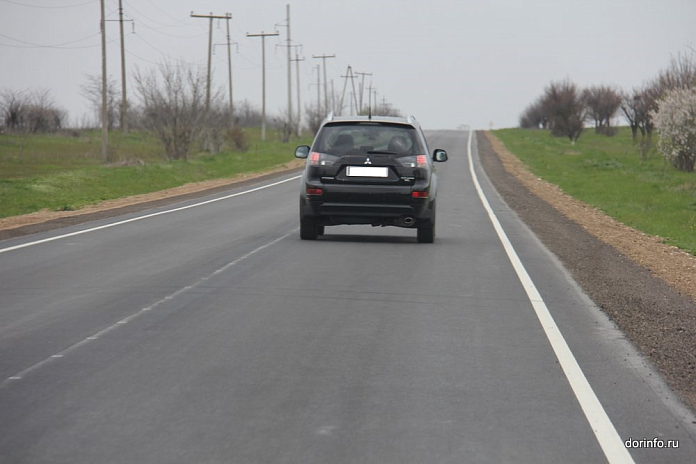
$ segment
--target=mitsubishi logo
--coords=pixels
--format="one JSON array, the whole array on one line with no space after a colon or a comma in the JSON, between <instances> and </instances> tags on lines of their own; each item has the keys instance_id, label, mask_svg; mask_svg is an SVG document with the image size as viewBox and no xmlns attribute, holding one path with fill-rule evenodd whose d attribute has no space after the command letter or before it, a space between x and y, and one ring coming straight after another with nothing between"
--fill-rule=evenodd
<instances>
[{"instance_id":1,"label":"mitsubishi logo","mask_svg":"<svg viewBox=\"0 0 696 464\"><path fill-rule=\"evenodd\" d=\"M363 163L366 165L370 165L373 163L371 162L369 157L367 157L366 161Z\"/></svg>"}]
</instances>

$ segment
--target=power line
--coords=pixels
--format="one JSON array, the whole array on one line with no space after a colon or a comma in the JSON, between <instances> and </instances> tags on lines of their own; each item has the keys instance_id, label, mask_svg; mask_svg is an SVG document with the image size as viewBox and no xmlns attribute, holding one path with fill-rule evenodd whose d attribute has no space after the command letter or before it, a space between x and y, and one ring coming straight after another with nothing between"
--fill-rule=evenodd
<instances>
[{"instance_id":1,"label":"power line","mask_svg":"<svg viewBox=\"0 0 696 464\"><path fill-rule=\"evenodd\" d=\"M1 1L15 5L25 7L39 9L65 9L83 6L90 4L96 3L96 0L92 0L85 2L77 4L70 5L56 6L50 6L29 4L16 2L11 0L0 0Z\"/></svg>"},{"instance_id":2,"label":"power line","mask_svg":"<svg viewBox=\"0 0 696 464\"><path fill-rule=\"evenodd\" d=\"M164 26L160 28L156 28L150 27L146 25L141 24L140 27L147 29L161 35L173 38L182 39L188 39L199 38L205 36L208 32L203 32L199 34L187 36L184 36L166 33L159 30L170 26ZM178 27L180 26L175 26Z\"/></svg>"},{"instance_id":3,"label":"power line","mask_svg":"<svg viewBox=\"0 0 696 464\"><path fill-rule=\"evenodd\" d=\"M188 24L182 21L170 14L164 9L160 7L152 1L151 0L147 0L148 2L149 3L163 14L167 16L180 24L182 26L171 26L174 27L179 27L183 26L188 27Z\"/></svg>"},{"instance_id":4,"label":"power line","mask_svg":"<svg viewBox=\"0 0 696 464\"><path fill-rule=\"evenodd\" d=\"M140 18L135 18L142 21L149 22L159 25L163 27L171 28L192 27L199 28L196 26L192 26L189 22L189 24L184 23L174 18L178 24L168 24L161 22L155 18L153 18L144 13L129 1L124 1L125 5L128 7L132 14L140 15ZM170 15L166 15L170 17Z\"/></svg>"},{"instance_id":5,"label":"power line","mask_svg":"<svg viewBox=\"0 0 696 464\"><path fill-rule=\"evenodd\" d=\"M0 37L1 37L18 42L27 45L25 46L14 45L14 48L44 48L69 49L90 48L98 46L98 44L86 46L72 47L67 47L67 45L83 41L91 38L101 34L98 32L83 38L59 44L50 45L33 43L2 34L0 32ZM7 43L7 46L13 46L13 45Z\"/></svg>"}]
</instances>

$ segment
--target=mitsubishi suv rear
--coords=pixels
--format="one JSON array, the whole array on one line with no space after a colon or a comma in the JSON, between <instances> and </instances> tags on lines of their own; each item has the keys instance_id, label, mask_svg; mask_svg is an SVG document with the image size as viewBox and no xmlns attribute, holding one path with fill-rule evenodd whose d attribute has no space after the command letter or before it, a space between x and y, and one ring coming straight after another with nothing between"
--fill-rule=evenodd
<instances>
[{"instance_id":1,"label":"mitsubishi suv rear","mask_svg":"<svg viewBox=\"0 0 696 464\"><path fill-rule=\"evenodd\" d=\"M438 148L430 155L422 130L413 117L404 118L364 116L336 117L329 116L322 124L311 147L298 146L294 156L307 160L302 178L300 198L300 237L305 240L314 240L324 233L326 226L349 224L362 224L376 226L391 226L416 229L418 242L433 243L435 235L437 180L433 163L447 161L447 152Z\"/></svg>"}]
</instances>

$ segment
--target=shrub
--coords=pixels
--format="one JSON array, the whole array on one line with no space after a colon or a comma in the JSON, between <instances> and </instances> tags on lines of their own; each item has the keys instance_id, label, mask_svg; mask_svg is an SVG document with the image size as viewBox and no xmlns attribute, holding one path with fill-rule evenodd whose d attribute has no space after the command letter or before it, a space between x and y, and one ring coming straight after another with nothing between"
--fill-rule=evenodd
<instances>
[{"instance_id":1,"label":"shrub","mask_svg":"<svg viewBox=\"0 0 696 464\"><path fill-rule=\"evenodd\" d=\"M238 126L235 126L227 130L227 140L233 144L238 151L245 152L247 151L250 145L247 139L244 129Z\"/></svg>"},{"instance_id":2,"label":"shrub","mask_svg":"<svg viewBox=\"0 0 696 464\"><path fill-rule=\"evenodd\" d=\"M658 149L662 155L678 169L682 171L693 172L696 159L696 89L676 88L667 92L659 104L658 110L651 115L659 136Z\"/></svg>"},{"instance_id":3,"label":"shrub","mask_svg":"<svg viewBox=\"0 0 696 464\"><path fill-rule=\"evenodd\" d=\"M141 100L144 127L155 131L163 143L167 157L171 160L186 160L192 143L200 137L208 121L208 113L205 100L206 90L206 81L204 75L195 72L191 67L181 64L165 63L160 66L159 76L153 71L142 73L138 70L135 75L136 90ZM219 96L211 96L211 105L215 104Z\"/></svg>"}]
</instances>

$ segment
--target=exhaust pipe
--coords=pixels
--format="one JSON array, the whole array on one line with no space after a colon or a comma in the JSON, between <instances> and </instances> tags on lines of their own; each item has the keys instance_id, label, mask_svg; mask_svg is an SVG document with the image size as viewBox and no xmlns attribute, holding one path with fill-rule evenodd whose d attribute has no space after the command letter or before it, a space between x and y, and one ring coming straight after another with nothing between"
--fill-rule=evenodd
<instances>
[{"instance_id":1,"label":"exhaust pipe","mask_svg":"<svg viewBox=\"0 0 696 464\"><path fill-rule=\"evenodd\" d=\"M409 227L414 225L416 221L414 217L412 216L406 216L402 218L402 222L405 226L409 226Z\"/></svg>"}]
</instances>

